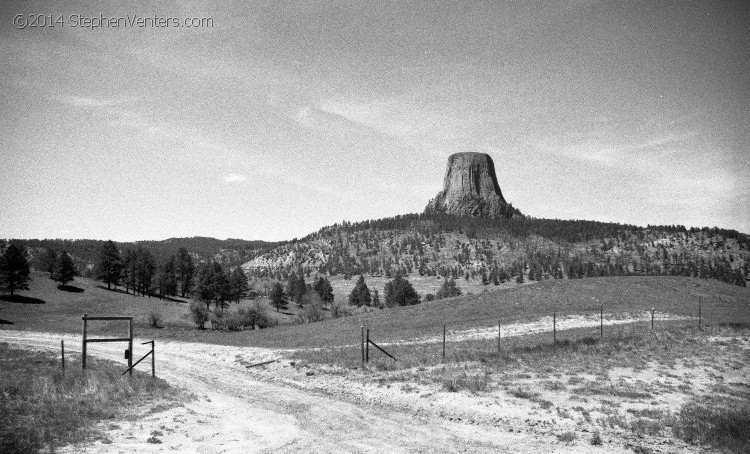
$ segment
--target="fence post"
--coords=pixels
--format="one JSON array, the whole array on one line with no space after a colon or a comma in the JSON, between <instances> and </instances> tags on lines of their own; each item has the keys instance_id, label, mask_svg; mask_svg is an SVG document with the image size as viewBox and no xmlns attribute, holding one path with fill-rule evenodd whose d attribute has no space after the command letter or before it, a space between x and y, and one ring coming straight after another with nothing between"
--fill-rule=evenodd
<instances>
[{"instance_id":1,"label":"fence post","mask_svg":"<svg viewBox=\"0 0 750 454\"><path fill-rule=\"evenodd\" d=\"M501 320L498 320L498 332L497 351L498 355L500 355L501 349Z\"/></svg>"},{"instance_id":2,"label":"fence post","mask_svg":"<svg viewBox=\"0 0 750 454\"><path fill-rule=\"evenodd\" d=\"M152 350L151 354L152 360L152 378L155 378L155 341L152 341Z\"/></svg>"},{"instance_id":3,"label":"fence post","mask_svg":"<svg viewBox=\"0 0 750 454\"><path fill-rule=\"evenodd\" d=\"M369 337L369 328L367 328L366 331L366 335L365 354L365 362L368 363L369 363L369 342L370 344Z\"/></svg>"},{"instance_id":4,"label":"fence post","mask_svg":"<svg viewBox=\"0 0 750 454\"><path fill-rule=\"evenodd\" d=\"M128 359L128 367L130 368L129 375L132 376L133 341L133 331L132 316L129 320L129 335L128 348L129 352Z\"/></svg>"},{"instance_id":5,"label":"fence post","mask_svg":"<svg viewBox=\"0 0 750 454\"><path fill-rule=\"evenodd\" d=\"M556 345L556 311L553 311L553 344Z\"/></svg>"},{"instance_id":6,"label":"fence post","mask_svg":"<svg viewBox=\"0 0 750 454\"><path fill-rule=\"evenodd\" d=\"M87 315L88 314L84 313L82 319L83 317L83 329L82 338L83 336L82 345L82 370L86 370L87 341L86 343L87 335Z\"/></svg>"},{"instance_id":7,"label":"fence post","mask_svg":"<svg viewBox=\"0 0 750 454\"><path fill-rule=\"evenodd\" d=\"M651 330L653 330L654 326L654 314L655 310L652 306L651 317Z\"/></svg>"},{"instance_id":8,"label":"fence post","mask_svg":"<svg viewBox=\"0 0 750 454\"><path fill-rule=\"evenodd\" d=\"M443 362L445 359L445 351L446 333L446 324L444 324L443 329L443 335L442 352L442 356Z\"/></svg>"},{"instance_id":9,"label":"fence post","mask_svg":"<svg viewBox=\"0 0 750 454\"><path fill-rule=\"evenodd\" d=\"M64 340L61 339L61 362L62 368L64 371L65 367L65 357Z\"/></svg>"},{"instance_id":10,"label":"fence post","mask_svg":"<svg viewBox=\"0 0 750 454\"><path fill-rule=\"evenodd\" d=\"M702 330L702 319L701 302L701 298L699 295L698 314L698 329L701 330Z\"/></svg>"},{"instance_id":11,"label":"fence post","mask_svg":"<svg viewBox=\"0 0 750 454\"><path fill-rule=\"evenodd\" d=\"M364 368L365 360L365 338L364 327L365 326L361 325L361 355L362 365Z\"/></svg>"},{"instance_id":12,"label":"fence post","mask_svg":"<svg viewBox=\"0 0 750 454\"><path fill-rule=\"evenodd\" d=\"M603 305L600 305L600 340L604 339L603 338Z\"/></svg>"}]
</instances>

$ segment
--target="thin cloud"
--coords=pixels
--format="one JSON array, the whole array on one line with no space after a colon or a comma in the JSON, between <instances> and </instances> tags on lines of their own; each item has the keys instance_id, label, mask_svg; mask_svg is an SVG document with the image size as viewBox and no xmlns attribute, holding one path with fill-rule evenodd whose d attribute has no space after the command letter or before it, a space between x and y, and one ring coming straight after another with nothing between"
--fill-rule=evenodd
<instances>
[{"instance_id":1,"label":"thin cloud","mask_svg":"<svg viewBox=\"0 0 750 454\"><path fill-rule=\"evenodd\" d=\"M63 99L63 102L78 107L88 108L105 107L112 106L118 104L116 101L104 99L99 99L88 97L70 96Z\"/></svg>"},{"instance_id":2,"label":"thin cloud","mask_svg":"<svg viewBox=\"0 0 750 454\"><path fill-rule=\"evenodd\" d=\"M225 183L230 183L243 182L247 180L247 178L245 175L232 173L223 178Z\"/></svg>"}]
</instances>

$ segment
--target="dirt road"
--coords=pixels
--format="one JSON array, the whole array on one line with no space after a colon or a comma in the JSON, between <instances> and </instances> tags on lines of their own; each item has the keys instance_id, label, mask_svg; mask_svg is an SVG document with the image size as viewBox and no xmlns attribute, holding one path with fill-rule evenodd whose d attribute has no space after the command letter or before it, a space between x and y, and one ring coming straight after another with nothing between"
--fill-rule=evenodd
<instances>
[{"instance_id":1,"label":"dirt road","mask_svg":"<svg viewBox=\"0 0 750 454\"><path fill-rule=\"evenodd\" d=\"M154 452L165 451L215 453L289 452L324 453L501 452L600 452L602 448L591 446L568 446L556 442L554 437L532 432L516 433L498 427L450 421L437 417L365 403L348 401L298 388L261 380L242 364L255 360L259 362L278 358L278 353L268 349L231 347L192 343L159 341L156 352L158 376L195 394L199 398L182 407L161 411L156 407L135 421L107 422L107 438L85 446L67 447L64 452L112 453ZM59 349L60 340L65 339L66 351L80 352L80 336L8 330L0 330L0 341L20 346L51 350ZM122 344L89 344L89 355L124 363ZM134 357L138 358L148 351L140 342L148 339L136 339ZM154 433L161 443L147 443L147 439ZM609 452L628 452L622 448L607 446Z\"/></svg>"}]
</instances>

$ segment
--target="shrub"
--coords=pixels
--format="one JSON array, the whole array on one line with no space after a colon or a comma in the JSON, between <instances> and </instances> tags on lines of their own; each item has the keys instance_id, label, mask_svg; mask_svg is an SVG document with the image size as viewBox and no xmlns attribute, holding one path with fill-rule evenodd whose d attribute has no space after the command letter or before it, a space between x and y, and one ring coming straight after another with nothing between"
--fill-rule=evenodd
<instances>
[{"instance_id":1,"label":"shrub","mask_svg":"<svg viewBox=\"0 0 750 454\"><path fill-rule=\"evenodd\" d=\"M474 374L470 375L464 372L460 374L451 374L443 377L442 382L445 389L450 392L456 392L462 389L466 389L472 393L475 393L487 390L489 383L489 379L486 373Z\"/></svg>"},{"instance_id":2,"label":"shrub","mask_svg":"<svg viewBox=\"0 0 750 454\"><path fill-rule=\"evenodd\" d=\"M736 452L746 452L750 447L750 402L727 399L705 403L694 401L689 402L683 406L677 415L673 431L674 435L690 443L697 443L708 444L727 448Z\"/></svg>"},{"instance_id":3,"label":"shrub","mask_svg":"<svg viewBox=\"0 0 750 454\"><path fill-rule=\"evenodd\" d=\"M304 318L305 322L315 322L319 321L323 319L323 313L317 305L313 303L308 303L310 304L305 305L302 314L301 314Z\"/></svg>"},{"instance_id":4,"label":"shrub","mask_svg":"<svg viewBox=\"0 0 750 454\"><path fill-rule=\"evenodd\" d=\"M162 319L161 315L157 312L150 312L148 318L150 327L155 328L160 328L160 325L162 321Z\"/></svg>"},{"instance_id":5,"label":"shrub","mask_svg":"<svg viewBox=\"0 0 750 454\"><path fill-rule=\"evenodd\" d=\"M254 305L246 309L241 308L237 311L242 320L241 325L244 328L254 329L256 326L260 329L266 328L272 326L272 322L267 314L265 309L257 302Z\"/></svg>"},{"instance_id":6,"label":"shrub","mask_svg":"<svg viewBox=\"0 0 750 454\"><path fill-rule=\"evenodd\" d=\"M225 328L228 320L225 320L224 311L215 311L209 313L209 319L211 323L212 329L221 330Z\"/></svg>"},{"instance_id":7,"label":"shrub","mask_svg":"<svg viewBox=\"0 0 750 454\"><path fill-rule=\"evenodd\" d=\"M349 308L343 304L339 302L335 302L332 304L331 313L333 318L338 318L352 315L352 314Z\"/></svg>"},{"instance_id":8,"label":"shrub","mask_svg":"<svg viewBox=\"0 0 750 454\"><path fill-rule=\"evenodd\" d=\"M649 435L656 436L661 434L664 429L664 424L660 421L644 418L639 418L631 422L630 429L637 434L642 435Z\"/></svg>"},{"instance_id":9,"label":"shrub","mask_svg":"<svg viewBox=\"0 0 750 454\"><path fill-rule=\"evenodd\" d=\"M600 435L599 432L594 432L590 440L590 444L593 445L597 446L601 445L603 441L602 440Z\"/></svg>"},{"instance_id":10,"label":"shrub","mask_svg":"<svg viewBox=\"0 0 750 454\"><path fill-rule=\"evenodd\" d=\"M568 443L572 442L576 440L576 433L571 431L569 431L562 434L557 435L557 440L563 442Z\"/></svg>"},{"instance_id":11,"label":"shrub","mask_svg":"<svg viewBox=\"0 0 750 454\"><path fill-rule=\"evenodd\" d=\"M209 310L204 304L199 302L195 301L191 302L189 307L192 315L194 323L198 326L199 329L205 329L205 324L209 319Z\"/></svg>"},{"instance_id":12,"label":"shrub","mask_svg":"<svg viewBox=\"0 0 750 454\"><path fill-rule=\"evenodd\" d=\"M223 319L224 327L230 331L240 331L244 328L245 324L245 312L241 307L238 311L225 314Z\"/></svg>"}]
</instances>

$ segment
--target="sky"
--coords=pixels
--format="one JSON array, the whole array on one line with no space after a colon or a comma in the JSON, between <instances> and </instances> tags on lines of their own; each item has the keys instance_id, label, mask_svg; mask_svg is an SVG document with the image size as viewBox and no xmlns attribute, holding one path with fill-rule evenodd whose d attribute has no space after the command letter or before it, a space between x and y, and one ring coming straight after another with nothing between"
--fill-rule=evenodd
<instances>
[{"instance_id":1,"label":"sky","mask_svg":"<svg viewBox=\"0 0 750 454\"><path fill-rule=\"evenodd\" d=\"M750 3L739 1L421 1L285 1L246 2L148 1L2 1L0 11L0 237L147 240L196 236L287 241L343 220L357 221L420 212L441 189L448 156L455 152L478 151L492 156L503 196L526 215L543 218L582 219L627 223L722 227L750 234Z\"/></svg>"}]
</instances>

